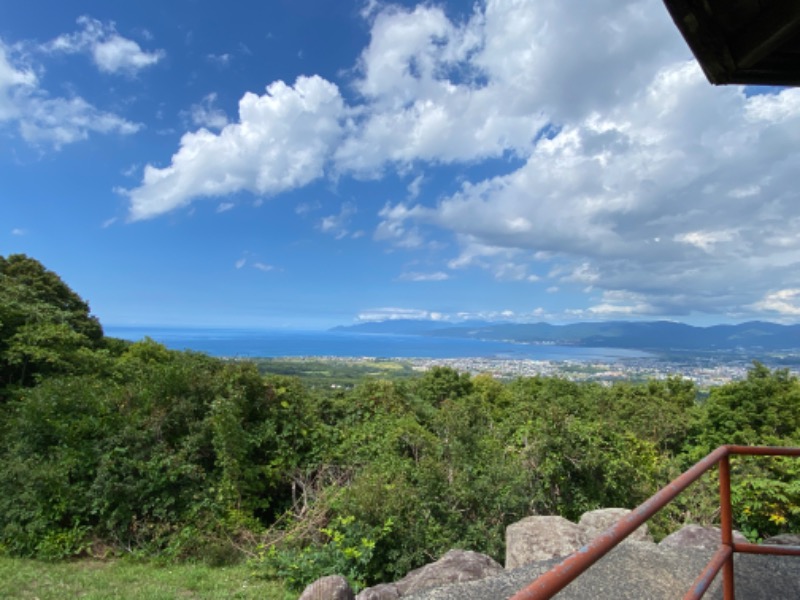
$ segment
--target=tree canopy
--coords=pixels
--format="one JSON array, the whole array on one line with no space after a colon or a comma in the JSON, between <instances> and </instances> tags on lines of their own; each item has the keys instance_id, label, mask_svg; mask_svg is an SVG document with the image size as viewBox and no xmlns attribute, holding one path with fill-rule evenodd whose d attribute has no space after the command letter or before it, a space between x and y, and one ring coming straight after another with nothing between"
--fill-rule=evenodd
<instances>
[{"instance_id":1,"label":"tree canopy","mask_svg":"<svg viewBox=\"0 0 800 600\"><path fill-rule=\"evenodd\" d=\"M97 318L91 315L88 304L62 281L60 277L35 260L24 255L16 254L5 258L0 255L0 394L10 386L27 386L41 376L85 370L92 362L91 353L102 345L103 331Z\"/></svg>"}]
</instances>

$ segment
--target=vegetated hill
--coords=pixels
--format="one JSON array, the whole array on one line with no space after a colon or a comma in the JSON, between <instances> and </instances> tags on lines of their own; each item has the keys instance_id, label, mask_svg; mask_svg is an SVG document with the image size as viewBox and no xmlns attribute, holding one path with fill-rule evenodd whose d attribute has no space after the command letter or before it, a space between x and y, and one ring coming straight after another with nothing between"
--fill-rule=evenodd
<instances>
[{"instance_id":1,"label":"vegetated hill","mask_svg":"<svg viewBox=\"0 0 800 600\"><path fill-rule=\"evenodd\" d=\"M719 325L707 327L698 327L670 321L638 322L618 321L577 323L565 325L554 325L546 323L503 323L493 324L477 322L457 324L423 321L384 321L336 329L357 332L373 332L465 338L593 347L610 347L649 350L696 350L721 351L757 349L764 350L800 349L800 325L784 325L767 322L755 321L732 325Z\"/></svg>"}]
</instances>

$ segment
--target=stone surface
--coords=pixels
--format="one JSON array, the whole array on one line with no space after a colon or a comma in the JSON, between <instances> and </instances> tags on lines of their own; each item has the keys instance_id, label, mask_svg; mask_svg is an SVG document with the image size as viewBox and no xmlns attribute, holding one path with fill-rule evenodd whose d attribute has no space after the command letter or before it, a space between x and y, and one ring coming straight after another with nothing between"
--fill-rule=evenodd
<instances>
[{"instance_id":1,"label":"stone surface","mask_svg":"<svg viewBox=\"0 0 800 600\"><path fill-rule=\"evenodd\" d=\"M671 600L682 598L696 576L702 570L712 553L696 548L685 549L662 548L650 543L633 542L619 545L553 598L557 600L600 600L604 599L627 600ZM559 563L563 559L552 559L526 565L509 571L504 575L464 585L450 586L411 596L402 600L505 600L528 585L540 575Z\"/></svg>"},{"instance_id":2,"label":"stone surface","mask_svg":"<svg viewBox=\"0 0 800 600\"><path fill-rule=\"evenodd\" d=\"M395 600L400 598L400 593L395 584L391 583L389 584L380 584L363 590L356 596L356 600Z\"/></svg>"},{"instance_id":3,"label":"stone surface","mask_svg":"<svg viewBox=\"0 0 800 600\"><path fill-rule=\"evenodd\" d=\"M615 524L621 519L631 513L631 510L622 508L607 508L591 511L583 514L578 524L584 529L586 539L588 543L609 528ZM645 523L627 537L625 541L648 542L653 542L653 538L648 529L647 523Z\"/></svg>"},{"instance_id":4,"label":"stone surface","mask_svg":"<svg viewBox=\"0 0 800 600\"><path fill-rule=\"evenodd\" d=\"M721 533L719 529L714 527L705 527L694 524L689 524L679 530L668 535L659 544L659 546L666 547L674 547L681 548L692 547L716 550L719 546L721 542ZM735 531L733 533L734 541L746 543L747 539L740 533Z\"/></svg>"},{"instance_id":5,"label":"stone surface","mask_svg":"<svg viewBox=\"0 0 800 600\"><path fill-rule=\"evenodd\" d=\"M583 527L557 516L531 516L511 525L506 530L506 558L505 565L507 569L512 569L525 564L550 558L567 556L584 545L586 540Z\"/></svg>"},{"instance_id":6,"label":"stone surface","mask_svg":"<svg viewBox=\"0 0 800 600\"><path fill-rule=\"evenodd\" d=\"M789 533L787 534L782 534L774 536L767 538L763 541L763 544L768 545L779 545L800 546L800 534L793 534Z\"/></svg>"},{"instance_id":7,"label":"stone surface","mask_svg":"<svg viewBox=\"0 0 800 600\"><path fill-rule=\"evenodd\" d=\"M460 550L451 550L435 562L412 571L400 580L393 584L400 596L404 596L423 589L437 587L453 583L471 581L502 573L503 569L498 563L488 556L476 552Z\"/></svg>"},{"instance_id":8,"label":"stone surface","mask_svg":"<svg viewBox=\"0 0 800 600\"><path fill-rule=\"evenodd\" d=\"M306 587L300 596L298 600L354 600L354 593L346 579L341 576L335 575L321 578L310 584Z\"/></svg>"},{"instance_id":9,"label":"stone surface","mask_svg":"<svg viewBox=\"0 0 800 600\"><path fill-rule=\"evenodd\" d=\"M654 544L633 542L619 545L566 588L554 596L554 600L671 600L682 597L705 566L714 552L698 548L662 547ZM780 557L737 554L734 559L736 597L748 600L784 600L800 598L800 573L796 557ZM534 579L560 562L558 558L526 565L497 576L478 581L444 587L404 597L403 600L505 600L531 583ZM703 599L721 600L722 596L719 576Z\"/></svg>"}]
</instances>

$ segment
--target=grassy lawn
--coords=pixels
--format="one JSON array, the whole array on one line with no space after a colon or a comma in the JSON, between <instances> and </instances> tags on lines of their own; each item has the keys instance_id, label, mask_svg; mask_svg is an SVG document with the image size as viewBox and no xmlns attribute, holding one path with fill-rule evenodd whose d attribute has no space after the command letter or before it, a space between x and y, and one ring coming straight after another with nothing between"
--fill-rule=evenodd
<instances>
[{"instance_id":1,"label":"grassy lawn","mask_svg":"<svg viewBox=\"0 0 800 600\"><path fill-rule=\"evenodd\" d=\"M48 600L78 598L95 600L106 599L218 599L234 598L238 599L283 600L288 597L281 585L257 578L247 566L240 566L215 568L199 565L187 565L155 566L137 562L122 560L104 562L91 560L53 563L0 557L0 598L14 598Z\"/></svg>"}]
</instances>

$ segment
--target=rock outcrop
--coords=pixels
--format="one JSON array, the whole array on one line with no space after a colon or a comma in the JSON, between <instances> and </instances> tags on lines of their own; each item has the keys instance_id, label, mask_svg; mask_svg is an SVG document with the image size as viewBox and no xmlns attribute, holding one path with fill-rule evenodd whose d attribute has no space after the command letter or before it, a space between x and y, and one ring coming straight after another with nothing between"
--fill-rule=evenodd
<instances>
[{"instance_id":1,"label":"rock outcrop","mask_svg":"<svg viewBox=\"0 0 800 600\"><path fill-rule=\"evenodd\" d=\"M392 584L384 584L366 589L357 596L357 600L392 600L425 589L443 586L449 584L475 580L498 574L503 572L503 567L491 558L487 556L476 552L460 550L451 550L435 562L424 566L410 572L400 580Z\"/></svg>"},{"instance_id":2,"label":"rock outcrop","mask_svg":"<svg viewBox=\"0 0 800 600\"><path fill-rule=\"evenodd\" d=\"M584 513L581 517L578 524L584 529L587 543L591 541L616 523L621 519L631 513L631 510L622 508L605 508ZM625 542L654 542L653 538L648 528L647 524L643 524L626 538Z\"/></svg>"},{"instance_id":3,"label":"rock outcrop","mask_svg":"<svg viewBox=\"0 0 800 600\"><path fill-rule=\"evenodd\" d=\"M394 583L390 583L388 584L380 584L363 590L356 596L356 600L394 600L400 598L400 593Z\"/></svg>"},{"instance_id":4,"label":"rock outcrop","mask_svg":"<svg viewBox=\"0 0 800 600\"><path fill-rule=\"evenodd\" d=\"M579 525L558 516L531 516L511 525L506 530L506 556L505 563L506 569L512 569L531 562L544 560L568 555L585 544L586 536L584 529Z\"/></svg>"},{"instance_id":5,"label":"rock outcrop","mask_svg":"<svg viewBox=\"0 0 800 600\"><path fill-rule=\"evenodd\" d=\"M646 543L631 543L619 545L556 596L557 600L673 600L684 596L713 553L700 548L678 548ZM797 557L789 557L737 554L735 558L735 579L736 597L751 600L784 600L800 598L800 571L797 567ZM532 582L540 575L559 563L560 558L541 562L532 563L497 576L469 583L448 586L410 595L402 600L505 600ZM703 599L722 600L721 585L718 577Z\"/></svg>"},{"instance_id":6,"label":"rock outcrop","mask_svg":"<svg viewBox=\"0 0 800 600\"><path fill-rule=\"evenodd\" d=\"M584 513L577 525L561 517L547 516L531 516L511 525L506 529L506 558L505 565L508 570L531 562L569 555L591 541L631 511L623 508L607 508ZM645 523L627 538L625 542L652 542L653 539Z\"/></svg>"},{"instance_id":7,"label":"rock outcrop","mask_svg":"<svg viewBox=\"0 0 800 600\"><path fill-rule=\"evenodd\" d=\"M306 587L299 598L299 600L354 600L354 592L345 578L341 576L335 575L321 578L312 583Z\"/></svg>"},{"instance_id":8,"label":"rock outcrop","mask_svg":"<svg viewBox=\"0 0 800 600\"><path fill-rule=\"evenodd\" d=\"M586 512L577 524L560 517L533 516L507 527L506 570L488 556L471 551L451 550L435 562L410 572L398 582L376 585L354 596L358 600L505 600L560 562L563 558L588 543L631 511L613 508ZM560 593L559 600L613 598L617 600L661 600L683 597L719 545L722 536L717 528L688 525L668 536L658 546L653 542L647 526L643 525ZM738 554L734 557L737 596L751 600L769 600L800 597L800 574L795 557L784 557ZM343 577L325 577L308 586L300 600L353 600L353 592ZM765 540L767 544L800 545L800 535L788 534ZM720 582L716 580L705 597L717 599L722 598ZM734 532L735 541L747 541L740 533Z\"/></svg>"},{"instance_id":9,"label":"rock outcrop","mask_svg":"<svg viewBox=\"0 0 800 600\"><path fill-rule=\"evenodd\" d=\"M662 547L689 548L690 547L711 550L716 550L719 546L721 542L721 533L719 529L714 527L706 527L694 524L687 524L679 530L668 535L658 545ZM733 536L735 542L744 543L748 541L741 533L734 531Z\"/></svg>"},{"instance_id":10,"label":"rock outcrop","mask_svg":"<svg viewBox=\"0 0 800 600\"><path fill-rule=\"evenodd\" d=\"M560 600L612 600L672 600L682 598L696 576L703 568L712 553L698 549L679 550L667 548L661 549L657 545L648 543L631 543L618 546L556 596ZM402 600L505 600L531 583L539 576L559 563L561 557L548 560L530 563L507 572L500 576L460 585L453 585L413 595Z\"/></svg>"}]
</instances>

